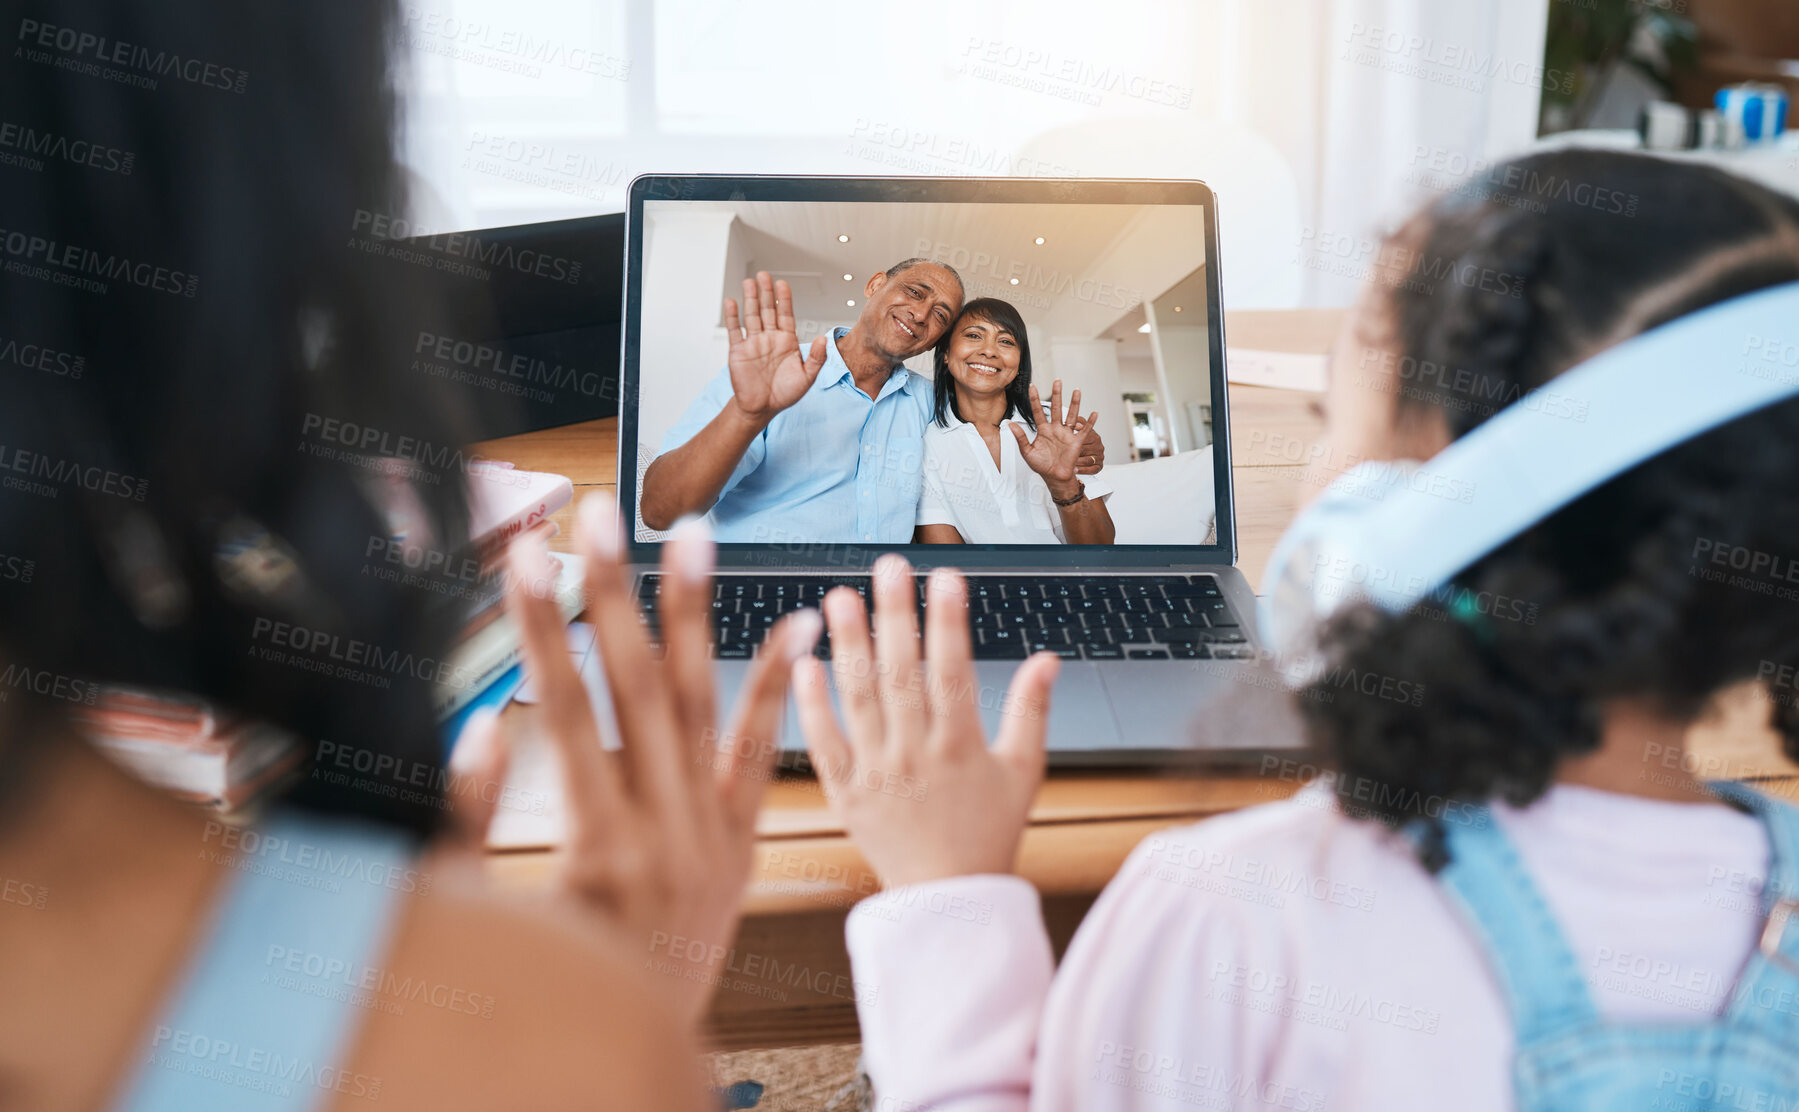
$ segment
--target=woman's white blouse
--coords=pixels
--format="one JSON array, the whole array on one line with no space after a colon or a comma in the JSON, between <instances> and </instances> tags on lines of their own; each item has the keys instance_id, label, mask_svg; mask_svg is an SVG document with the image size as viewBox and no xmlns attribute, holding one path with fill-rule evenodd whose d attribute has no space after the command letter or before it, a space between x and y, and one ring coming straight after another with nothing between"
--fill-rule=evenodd
<instances>
[{"instance_id":1,"label":"woman's white blouse","mask_svg":"<svg viewBox=\"0 0 1799 1112\"><path fill-rule=\"evenodd\" d=\"M923 484L916 524L954 526L966 544L1066 544L1059 512L1043 479L1029 468L1012 433L1002 426L1000 436L1000 464L998 468L977 427L946 413L948 428L930 422L924 436ZM1105 500L1113 489L1101 475L1079 477L1090 499ZM1026 437L1034 442L1036 431L1025 424Z\"/></svg>"}]
</instances>

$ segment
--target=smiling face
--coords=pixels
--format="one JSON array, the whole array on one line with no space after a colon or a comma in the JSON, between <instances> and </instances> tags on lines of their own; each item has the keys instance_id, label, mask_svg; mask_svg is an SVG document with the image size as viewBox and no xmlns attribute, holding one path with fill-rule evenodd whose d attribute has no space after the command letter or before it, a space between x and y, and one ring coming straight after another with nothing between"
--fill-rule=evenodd
<instances>
[{"instance_id":1,"label":"smiling face","mask_svg":"<svg viewBox=\"0 0 1799 1112\"><path fill-rule=\"evenodd\" d=\"M1018 339L1008 328L971 314L958 321L948 341L946 367L956 383L960 396L979 398L1002 394L1018 375L1021 363L1021 351Z\"/></svg>"},{"instance_id":2,"label":"smiling face","mask_svg":"<svg viewBox=\"0 0 1799 1112\"><path fill-rule=\"evenodd\" d=\"M958 314L963 302L963 287L953 274L943 267L929 262L914 264L888 278L884 272L875 274L864 287L866 300L857 322L877 348L895 364L933 347Z\"/></svg>"}]
</instances>

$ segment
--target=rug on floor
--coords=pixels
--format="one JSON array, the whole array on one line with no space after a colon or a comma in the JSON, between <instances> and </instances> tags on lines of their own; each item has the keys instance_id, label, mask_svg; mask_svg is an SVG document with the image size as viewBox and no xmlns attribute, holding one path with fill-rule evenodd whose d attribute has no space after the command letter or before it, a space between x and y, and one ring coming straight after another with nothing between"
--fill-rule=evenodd
<instances>
[{"instance_id":1,"label":"rug on floor","mask_svg":"<svg viewBox=\"0 0 1799 1112\"><path fill-rule=\"evenodd\" d=\"M848 1045L714 1053L707 1058L713 1085L723 1096L736 1098L737 1107L751 1107L757 1112L867 1112L871 1103L866 1079L858 1071L860 1045ZM754 1098L753 1106L740 1103ZM727 1099L723 1107L730 1108L733 1102ZM753 1086L761 1085L759 1097Z\"/></svg>"}]
</instances>

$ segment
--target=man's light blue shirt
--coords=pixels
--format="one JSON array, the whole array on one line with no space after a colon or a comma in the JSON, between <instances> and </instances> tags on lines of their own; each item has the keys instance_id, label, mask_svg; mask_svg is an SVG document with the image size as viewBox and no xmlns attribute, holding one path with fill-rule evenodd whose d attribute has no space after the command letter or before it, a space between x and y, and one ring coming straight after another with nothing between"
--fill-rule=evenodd
<instances>
[{"instance_id":1,"label":"man's light blue shirt","mask_svg":"<svg viewBox=\"0 0 1799 1112\"><path fill-rule=\"evenodd\" d=\"M776 416L754 440L727 481L709 516L717 541L741 543L910 543L922 484L923 435L932 409L932 381L897 365L873 400L860 390L836 345L848 329L839 327L831 336L824 365L806 396ZM728 368L720 371L662 439L663 454L687 442L716 416L733 395Z\"/></svg>"}]
</instances>

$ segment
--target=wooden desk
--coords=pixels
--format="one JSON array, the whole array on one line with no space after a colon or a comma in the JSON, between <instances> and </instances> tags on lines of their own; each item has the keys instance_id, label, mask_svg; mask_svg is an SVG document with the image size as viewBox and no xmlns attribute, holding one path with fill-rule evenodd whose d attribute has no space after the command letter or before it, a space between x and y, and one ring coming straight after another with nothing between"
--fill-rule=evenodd
<instances>
[{"instance_id":1,"label":"wooden desk","mask_svg":"<svg viewBox=\"0 0 1799 1112\"><path fill-rule=\"evenodd\" d=\"M854 993L843 943L843 919L850 905L876 890L877 882L829 813L814 781L787 777L772 784L758 823L759 841L734 968L738 987L720 988L708 1023L717 1048L730 1049L857 1041ZM1297 789L1293 781L1247 775L1120 774L1052 773L1033 809L1019 859L1019 871L1043 892L1046 915L1059 952L1096 895L1140 839L1159 829L1286 796ZM1273 545L1295 511L1308 474L1302 461L1322 429L1310 394L1232 385L1230 403L1241 567L1257 585ZM479 444L480 454L572 477L578 499L592 490L616 491L616 421L607 419ZM1697 731L1692 743L1707 776L1791 776L1799 767L1785 761L1764 722L1766 706L1745 691L1721 720ZM1337 328L1338 313L1234 313L1227 323L1232 343L1247 347L1324 351ZM542 887L553 874L557 854L553 850L492 854L491 873L504 886ZM508 724L521 747L529 747L536 707L515 705L507 711ZM554 547L569 548L573 508L556 515L563 529ZM1778 790L1799 792L1799 781L1788 780Z\"/></svg>"}]
</instances>

